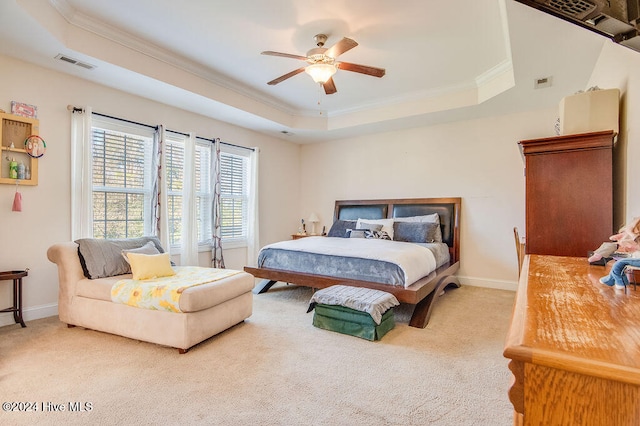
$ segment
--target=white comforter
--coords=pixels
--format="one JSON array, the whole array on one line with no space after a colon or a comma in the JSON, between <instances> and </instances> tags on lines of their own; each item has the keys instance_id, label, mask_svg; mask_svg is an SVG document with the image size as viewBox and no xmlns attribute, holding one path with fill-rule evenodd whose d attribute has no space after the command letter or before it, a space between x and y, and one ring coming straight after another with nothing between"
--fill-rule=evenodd
<instances>
[{"instance_id":1,"label":"white comforter","mask_svg":"<svg viewBox=\"0 0 640 426\"><path fill-rule=\"evenodd\" d=\"M267 245L262 249L271 248L307 252L311 253L386 261L398 265L403 272L406 286L410 285L419 279L427 275L436 269L436 260L432 252L427 248L416 244L404 242L376 239L352 238L317 237L307 237L302 239L284 241Z\"/></svg>"}]
</instances>

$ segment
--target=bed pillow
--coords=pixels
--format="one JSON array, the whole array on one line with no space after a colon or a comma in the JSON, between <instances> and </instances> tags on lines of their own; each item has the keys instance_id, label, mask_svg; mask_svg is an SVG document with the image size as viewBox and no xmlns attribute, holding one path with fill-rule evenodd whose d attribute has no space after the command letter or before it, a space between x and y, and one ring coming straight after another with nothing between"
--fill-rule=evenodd
<instances>
[{"instance_id":1,"label":"bed pillow","mask_svg":"<svg viewBox=\"0 0 640 426\"><path fill-rule=\"evenodd\" d=\"M357 222L356 229L363 229L364 226L369 225L382 225L381 231L385 231L388 235L391 240L393 240L393 227L394 219L358 219Z\"/></svg>"},{"instance_id":2,"label":"bed pillow","mask_svg":"<svg viewBox=\"0 0 640 426\"><path fill-rule=\"evenodd\" d=\"M347 230L348 238L366 238L366 234L365 234L368 230L353 229L349 229Z\"/></svg>"},{"instance_id":3,"label":"bed pillow","mask_svg":"<svg viewBox=\"0 0 640 426\"><path fill-rule=\"evenodd\" d=\"M355 229L361 230L380 231L381 231L383 226L381 224L363 223L360 226Z\"/></svg>"},{"instance_id":4,"label":"bed pillow","mask_svg":"<svg viewBox=\"0 0 640 426\"><path fill-rule=\"evenodd\" d=\"M441 242L442 240L441 232L439 223L427 222L394 222L394 238L396 241L400 241L416 243L426 243Z\"/></svg>"},{"instance_id":5,"label":"bed pillow","mask_svg":"<svg viewBox=\"0 0 640 426\"><path fill-rule=\"evenodd\" d=\"M152 254L158 254L160 253L153 242L149 241L143 246L138 248L121 250L122 256L129 265L129 260L127 256L128 253L134 253L151 255Z\"/></svg>"},{"instance_id":6,"label":"bed pillow","mask_svg":"<svg viewBox=\"0 0 640 426\"><path fill-rule=\"evenodd\" d=\"M172 276L176 274L175 270L171 267L170 257L170 253L163 253L150 255L131 252L127 254L131 268L132 275L134 280L142 280Z\"/></svg>"},{"instance_id":7,"label":"bed pillow","mask_svg":"<svg viewBox=\"0 0 640 426\"><path fill-rule=\"evenodd\" d=\"M78 252L80 260L85 276L90 279L102 278L131 273L130 265L122 258L122 250L139 248L152 241L159 253L163 253L164 251L158 238L154 236L124 239L109 239L87 238L75 240L78 245Z\"/></svg>"},{"instance_id":8,"label":"bed pillow","mask_svg":"<svg viewBox=\"0 0 640 426\"><path fill-rule=\"evenodd\" d=\"M365 238L372 239L376 239L391 240L391 238L386 231L378 230L367 230L369 229L365 230Z\"/></svg>"},{"instance_id":9,"label":"bed pillow","mask_svg":"<svg viewBox=\"0 0 640 426\"><path fill-rule=\"evenodd\" d=\"M356 221L340 220L336 220L333 224L326 237L332 237L349 238L349 234L347 232L348 229L356 229Z\"/></svg>"},{"instance_id":10,"label":"bed pillow","mask_svg":"<svg viewBox=\"0 0 640 426\"><path fill-rule=\"evenodd\" d=\"M427 222L440 223L440 219L438 213L433 213L433 214L418 216L404 217L400 217L394 218L394 222Z\"/></svg>"}]
</instances>

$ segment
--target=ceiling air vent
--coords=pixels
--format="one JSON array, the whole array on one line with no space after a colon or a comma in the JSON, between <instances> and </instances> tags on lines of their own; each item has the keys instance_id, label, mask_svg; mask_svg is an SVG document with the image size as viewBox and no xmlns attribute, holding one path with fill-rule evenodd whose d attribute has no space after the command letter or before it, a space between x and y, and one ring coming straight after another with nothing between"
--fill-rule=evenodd
<instances>
[{"instance_id":1,"label":"ceiling air vent","mask_svg":"<svg viewBox=\"0 0 640 426\"><path fill-rule=\"evenodd\" d=\"M596 5L592 3L586 1L580 0L550 0L548 3L551 8L563 13L576 19L583 19L591 13L596 9Z\"/></svg>"},{"instance_id":2,"label":"ceiling air vent","mask_svg":"<svg viewBox=\"0 0 640 426\"><path fill-rule=\"evenodd\" d=\"M86 63L62 54L58 54L55 58L64 62L65 62L90 70L94 69L96 66Z\"/></svg>"}]
</instances>

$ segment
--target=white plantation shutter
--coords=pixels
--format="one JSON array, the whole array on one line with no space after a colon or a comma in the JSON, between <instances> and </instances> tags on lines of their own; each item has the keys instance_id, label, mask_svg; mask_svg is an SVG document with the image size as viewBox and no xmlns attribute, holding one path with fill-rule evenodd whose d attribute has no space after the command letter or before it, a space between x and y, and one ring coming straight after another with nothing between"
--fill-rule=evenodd
<instances>
[{"instance_id":1,"label":"white plantation shutter","mask_svg":"<svg viewBox=\"0 0 640 426\"><path fill-rule=\"evenodd\" d=\"M93 126L92 131L92 152L93 160L92 183L93 223L93 237L98 238L128 238L148 235L151 227L150 215L151 185L151 158L152 142L151 135L144 131L139 134L127 133L111 129Z\"/></svg>"},{"instance_id":2,"label":"white plantation shutter","mask_svg":"<svg viewBox=\"0 0 640 426\"><path fill-rule=\"evenodd\" d=\"M166 142L165 154L166 158L166 165L167 195L169 231L169 241L172 246L180 244L182 239L182 218L183 214L182 203L182 192L184 181L184 142L174 139L168 138Z\"/></svg>"},{"instance_id":3,"label":"white plantation shutter","mask_svg":"<svg viewBox=\"0 0 640 426\"><path fill-rule=\"evenodd\" d=\"M221 235L224 241L245 240L247 236L247 217L248 195L247 191L248 163L248 156L239 154L223 148L221 156Z\"/></svg>"}]
</instances>

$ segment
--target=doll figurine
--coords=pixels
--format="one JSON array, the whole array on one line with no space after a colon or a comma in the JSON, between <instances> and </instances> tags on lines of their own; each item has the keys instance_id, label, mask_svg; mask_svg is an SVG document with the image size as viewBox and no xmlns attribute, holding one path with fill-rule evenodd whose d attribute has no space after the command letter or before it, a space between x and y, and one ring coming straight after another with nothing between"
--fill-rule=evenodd
<instances>
[{"instance_id":1,"label":"doll figurine","mask_svg":"<svg viewBox=\"0 0 640 426\"><path fill-rule=\"evenodd\" d=\"M616 289L624 289L629 283L625 271L626 266L631 266L640 267L640 217L633 219L631 223L622 228L621 232L610 237L612 241L617 241L617 251L631 253L631 257L617 260L612 267L610 273L606 276L599 279L599 282L608 286L615 286Z\"/></svg>"},{"instance_id":2,"label":"doll figurine","mask_svg":"<svg viewBox=\"0 0 640 426\"><path fill-rule=\"evenodd\" d=\"M638 249L637 248L633 241L640 235L640 217L636 217L631 222L620 229L618 234L612 235L610 238L611 241L602 243L600 247L594 251L592 255L587 259L591 263L596 262L602 259L602 258L611 256L615 251L632 252Z\"/></svg>"}]
</instances>

